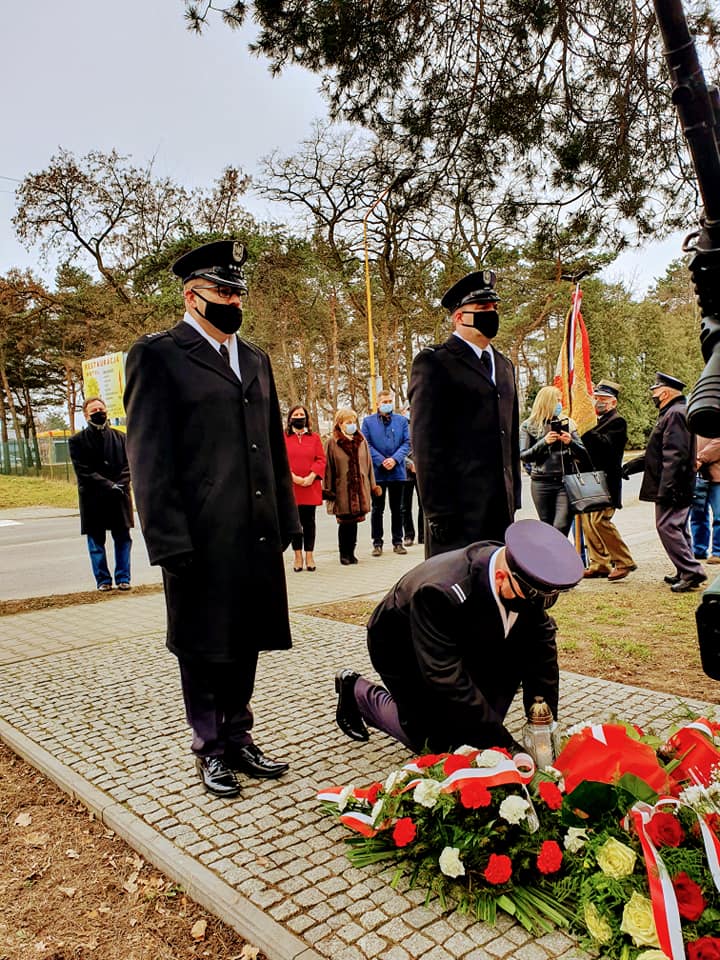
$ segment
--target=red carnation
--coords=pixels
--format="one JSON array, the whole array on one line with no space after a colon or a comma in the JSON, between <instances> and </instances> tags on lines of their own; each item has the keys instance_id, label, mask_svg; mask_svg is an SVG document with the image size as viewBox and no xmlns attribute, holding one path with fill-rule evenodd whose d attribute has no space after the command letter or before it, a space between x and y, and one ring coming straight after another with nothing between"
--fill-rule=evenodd
<instances>
[{"instance_id":1,"label":"red carnation","mask_svg":"<svg viewBox=\"0 0 720 960\"><path fill-rule=\"evenodd\" d=\"M471 766L471 762L468 757L461 755L453 754L446 759L443 768L445 776L449 776L458 770L472 767Z\"/></svg>"},{"instance_id":2,"label":"red carnation","mask_svg":"<svg viewBox=\"0 0 720 960\"><path fill-rule=\"evenodd\" d=\"M720 938L706 936L687 944L688 960L720 960Z\"/></svg>"},{"instance_id":3,"label":"red carnation","mask_svg":"<svg viewBox=\"0 0 720 960\"><path fill-rule=\"evenodd\" d=\"M671 814L660 812L656 812L647 824L647 832L653 843L657 846L679 847L684 837L684 832L679 822L675 816Z\"/></svg>"},{"instance_id":4,"label":"red carnation","mask_svg":"<svg viewBox=\"0 0 720 960\"><path fill-rule=\"evenodd\" d=\"M438 763L445 755L428 754L415 759L416 766L421 769L428 768Z\"/></svg>"},{"instance_id":5,"label":"red carnation","mask_svg":"<svg viewBox=\"0 0 720 960\"><path fill-rule=\"evenodd\" d=\"M538 788L540 796L547 806L552 810L558 810L562 805L563 798L561 792L555 783L548 781L541 781Z\"/></svg>"},{"instance_id":6,"label":"red carnation","mask_svg":"<svg viewBox=\"0 0 720 960\"><path fill-rule=\"evenodd\" d=\"M537 858L537 866L539 871L544 874L548 874L557 872L562 864L563 854L561 849L556 841L544 841Z\"/></svg>"},{"instance_id":7,"label":"red carnation","mask_svg":"<svg viewBox=\"0 0 720 960\"><path fill-rule=\"evenodd\" d=\"M481 781L475 780L464 782L460 789L460 799L462 806L468 809L476 809L480 807L486 807L490 805L492 799L491 794L487 787Z\"/></svg>"},{"instance_id":8,"label":"red carnation","mask_svg":"<svg viewBox=\"0 0 720 960\"><path fill-rule=\"evenodd\" d=\"M672 881L677 899L679 914L685 919L694 922L700 918L706 906L700 886L684 872L679 872Z\"/></svg>"},{"instance_id":9,"label":"red carnation","mask_svg":"<svg viewBox=\"0 0 720 960\"><path fill-rule=\"evenodd\" d=\"M378 782L374 782L369 788L368 787L365 795L365 799L373 806L377 800L378 795L384 784Z\"/></svg>"},{"instance_id":10,"label":"red carnation","mask_svg":"<svg viewBox=\"0 0 720 960\"><path fill-rule=\"evenodd\" d=\"M720 838L720 815L716 813L710 813L704 817L706 823L711 830Z\"/></svg>"},{"instance_id":11,"label":"red carnation","mask_svg":"<svg viewBox=\"0 0 720 960\"><path fill-rule=\"evenodd\" d=\"M405 847L415 839L416 835L416 826L410 817L405 817L398 820L394 826L393 835L394 844L398 847Z\"/></svg>"},{"instance_id":12,"label":"red carnation","mask_svg":"<svg viewBox=\"0 0 720 960\"><path fill-rule=\"evenodd\" d=\"M488 882L495 885L503 884L509 880L512 873L512 863L509 857L505 855L501 855L491 854L486 868L483 875Z\"/></svg>"}]
</instances>

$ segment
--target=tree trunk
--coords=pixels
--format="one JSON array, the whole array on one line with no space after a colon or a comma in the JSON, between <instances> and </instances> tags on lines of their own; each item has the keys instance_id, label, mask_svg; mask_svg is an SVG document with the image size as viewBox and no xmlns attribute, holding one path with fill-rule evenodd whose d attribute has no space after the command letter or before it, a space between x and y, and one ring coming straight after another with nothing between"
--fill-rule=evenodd
<instances>
[{"instance_id":1,"label":"tree trunk","mask_svg":"<svg viewBox=\"0 0 720 960\"><path fill-rule=\"evenodd\" d=\"M15 435L16 449L16 453L19 453L21 461L23 467L23 471L27 469L27 465L24 445L22 441L22 433L20 429L17 412L7 376L6 370L3 363L0 367L0 383L5 393Z\"/></svg>"},{"instance_id":2,"label":"tree trunk","mask_svg":"<svg viewBox=\"0 0 720 960\"><path fill-rule=\"evenodd\" d=\"M9 436L7 422L7 407L5 402L4 387L0 384L0 436L2 451L2 473L10 474L10 469Z\"/></svg>"}]
</instances>

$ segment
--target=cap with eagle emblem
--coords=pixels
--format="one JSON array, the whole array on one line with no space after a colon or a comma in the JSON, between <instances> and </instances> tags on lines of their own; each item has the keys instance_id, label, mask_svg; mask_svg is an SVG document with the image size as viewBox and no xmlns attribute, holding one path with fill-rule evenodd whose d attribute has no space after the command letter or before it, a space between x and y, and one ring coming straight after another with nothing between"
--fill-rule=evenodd
<instances>
[{"instance_id":1,"label":"cap with eagle emblem","mask_svg":"<svg viewBox=\"0 0 720 960\"><path fill-rule=\"evenodd\" d=\"M176 260L171 271L185 282L197 278L205 279L217 285L235 288L241 293L248 293L248 287L242 268L247 258L247 250L243 243L237 240L221 240L202 245L189 251Z\"/></svg>"}]
</instances>

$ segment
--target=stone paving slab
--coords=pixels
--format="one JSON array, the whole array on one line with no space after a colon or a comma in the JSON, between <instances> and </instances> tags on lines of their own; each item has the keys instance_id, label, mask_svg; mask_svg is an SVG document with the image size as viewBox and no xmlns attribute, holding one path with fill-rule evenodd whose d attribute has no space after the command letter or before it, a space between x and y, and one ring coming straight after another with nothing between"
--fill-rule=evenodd
<instances>
[{"instance_id":1,"label":"stone paving slab","mask_svg":"<svg viewBox=\"0 0 720 960\"><path fill-rule=\"evenodd\" d=\"M333 674L346 665L372 675L362 628L293 613L292 622L295 645L291 652L262 653L254 702L257 741L267 750L291 761L290 774L276 782L243 781L243 797L227 803L203 792L194 772L182 710L177 665L164 648L161 632L90 643L48 656L4 664L0 711L8 730L40 749L81 793L85 784L107 800L105 821L142 846L146 856L171 868L171 875L267 952L271 960L318 957L347 960L403 957L542 960L583 956L570 938L558 933L535 940L503 916L493 928L454 914L444 915L436 902L424 907L424 891L390 887L393 870L379 866L360 870L350 866L343 849L347 832L321 813L315 798L318 789L331 784L368 783L407 761L408 751L376 731L367 745L345 739L334 723ZM678 707L677 697L565 673L562 681L561 714L564 724L624 716L650 727ZM508 724L517 733L522 722L520 703L515 703ZM34 615L0 620L0 637L4 636L6 623ZM690 701L688 706L705 712L707 704ZM249 922L261 912L265 925ZM139 604L158 598L133 598Z\"/></svg>"}]
</instances>

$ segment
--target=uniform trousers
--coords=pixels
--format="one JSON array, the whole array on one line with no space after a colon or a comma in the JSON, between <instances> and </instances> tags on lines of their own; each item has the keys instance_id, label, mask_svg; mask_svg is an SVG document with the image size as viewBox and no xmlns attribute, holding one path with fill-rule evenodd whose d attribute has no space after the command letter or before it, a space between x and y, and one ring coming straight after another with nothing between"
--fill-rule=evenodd
<instances>
[{"instance_id":1,"label":"uniform trousers","mask_svg":"<svg viewBox=\"0 0 720 960\"><path fill-rule=\"evenodd\" d=\"M632 555L612 520L615 512L615 507L607 507L602 510L596 511L582 515L583 532L588 553L589 565L597 568L608 569L613 565L617 567L630 567L634 566Z\"/></svg>"},{"instance_id":2,"label":"uniform trousers","mask_svg":"<svg viewBox=\"0 0 720 960\"><path fill-rule=\"evenodd\" d=\"M254 649L245 653L242 659L228 663L212 663L195 660L179 660L179 664L187 721L193 732L192 751L202 757L223 756L228 746L240 747L253 742L251 733L253 718L250 702L254 686L258 655Z\"/></svg>"},{"instance_id":3,"label":"uniform trousers","mask_svg":"<svg viewBox=\"0 0 720 960\"><path fill-rule=\"evenodd\" d=\"M694 558L690 534L688 527L689 506L677 508L666 503L656 502L655 509L656 529L662 544L669 558L674 565L679 576L684 579L698 576L705 577L703 566Z\"/></svg>"}]
</instances>

